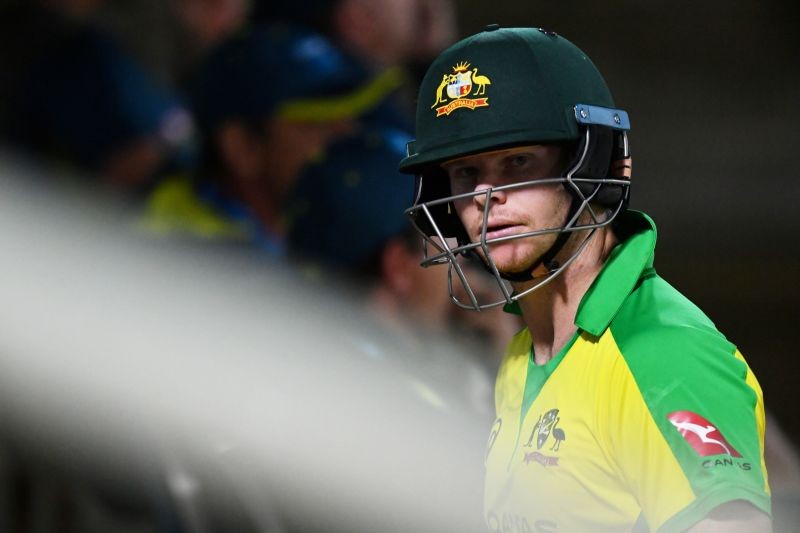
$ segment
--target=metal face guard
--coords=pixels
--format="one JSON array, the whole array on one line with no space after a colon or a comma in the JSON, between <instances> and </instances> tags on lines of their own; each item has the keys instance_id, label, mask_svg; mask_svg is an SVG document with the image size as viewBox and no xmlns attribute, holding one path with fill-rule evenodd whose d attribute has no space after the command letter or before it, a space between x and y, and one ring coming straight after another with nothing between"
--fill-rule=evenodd
<instances>
[{"instance_id":1,"label":"metal face guard","mask_svg":"<svg viewBox=\"0 0 800 533\"><path fill-rule=\"evenodd\" d=\"M630 181L626 179L600 179L574 178L569 173L567 176L532 180L438 199L416 205L406 211L416 229L437 253L429 255L426 248L421 266L425 267L448 264L448 288L451 300L459 307L479 311L514 302L547 284L570 265L588 244L598 228L608 225L619 213L626 202L622 198L614 208L605 209L599 214L591 204L601 185L617 185L628 188ZM487 225L493 192L513 190L521 188L555 183L562 184L577 200L577 208L564 226L548 228L490 239L486 237ZM498 269L489 250L489 245L516 239L527 238L550 234L570 233L588 231L573 255L563 263L534 276L538 282L526 290L516 293L511 288L509 283ZM481 235L478 242L448 242L431 213L431 208L447 203L452 210L452 202L464 199L471 199L479 195L486 195ZM479 301L459 259L459 257L480 257L485 267L495 279L499 293L497 299L487 303ZM454 272L467 295L468 302L461 301L454 293ZM429 235L416 224L421 212L434 231L434 235ZM596 184L591 195L585 196L578 184ZM578 223L584 213L588 213L590 220L585 223Z\"/></svg>"}]
</instances>

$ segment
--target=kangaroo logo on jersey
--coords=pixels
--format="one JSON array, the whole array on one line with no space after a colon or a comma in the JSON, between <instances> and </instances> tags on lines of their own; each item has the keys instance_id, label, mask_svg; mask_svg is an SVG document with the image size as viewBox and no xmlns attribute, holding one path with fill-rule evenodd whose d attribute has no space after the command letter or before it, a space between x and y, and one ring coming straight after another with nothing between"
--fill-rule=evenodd
<instances>
[{"instance_id":1,"label":"kangaroo logo on jersey","mask_svg":"<svg viewBox=\"0 0 800 533\"><path fill-rule=\"evenodd\" d=\"M733 457L739 458L743 456L730 444L716 427L703 417L693 412L684 410L671 413L667 415L668 420L676 427L681 434L698 454L703 457L713 455L726 454Z\"/></svg>"},{"instance_id":2,"label":"kangaroo logo on jersey","mask_svg":"<svg viewBox=\"0 0 800 533\"><path fill-rule=\"evenodd\" d=\"M435 94L436 99L431 108L436 110L436 117L447 116L456 109L465 108L472 110L478 107L485 107L489 105L488 100L485 94L487 85L491 85L491 80L486 76L478 73L477 67L471 69L468 62L464 61L451 68L453 72L444 74ZM475 96L484 95L482 98L469 98L470 95Z\"/></svg>"}]
</instances>

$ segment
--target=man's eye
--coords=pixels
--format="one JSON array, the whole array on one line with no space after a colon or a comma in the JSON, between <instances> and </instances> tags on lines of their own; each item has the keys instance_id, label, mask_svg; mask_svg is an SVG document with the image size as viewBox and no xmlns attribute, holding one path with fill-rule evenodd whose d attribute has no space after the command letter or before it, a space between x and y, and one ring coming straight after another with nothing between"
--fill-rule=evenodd
<instances>
[{"instance_id":1,"label":"man's eye","mask_svg":"<svg viewBox=\"0 0 800 533\"><path fill-rule=\"evenodd\" d=\"M450 178L452 193L455 194L459 194L471 191L474 188L477 181L478 171L473 167L464 167L460 168L454 169L450 172Z\"/></svg>"},{"instance_id":2,"label":"man's eye","mask_svg":"<svg viewBox=\"0 0 800 533\"><path fill-rule=\"evenodd\" d=\"M516 155L512 160L512 165L516 167L523 167L527 165L529 163L530 159L527 155Z\"/></svg>"},{"instance_id":3,"label":"man's eye","mask_svg":"<svg viewBox=\"0 0 800 533\"><path fill-rule=\"evenodd\" d=\"M461 179L463 180L476 178L477 174L477 169L473 167L462 167L454 170L453 175L454 179Z\"/></svg>"}]
</instances>

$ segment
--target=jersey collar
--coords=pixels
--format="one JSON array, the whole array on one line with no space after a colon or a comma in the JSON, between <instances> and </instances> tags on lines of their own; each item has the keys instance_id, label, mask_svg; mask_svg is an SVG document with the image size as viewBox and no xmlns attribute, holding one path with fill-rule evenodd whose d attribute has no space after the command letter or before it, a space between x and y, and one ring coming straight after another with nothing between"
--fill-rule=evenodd
<instances>
[{"instance_id":1,"label":"jersey collar","mask_svg":"<svg viewBox=\"0 0 800 533\"><path fill-rule=\"evenodd\" d=\"M574 324L579 328L595 336L601 335L609 325L624 301L644 273L653 268L654 254L657 232L655 224L648 215L637 211L624 211L616 220L613 227L620 242L612 251L602 270L580 302ZM505 312L521 315L519 304L515 302L504 307Z\"/></svg>"},{"instance_id":2,"label":"jersey collar","mask_svg":"<svg viewBox=\"0 0 800 533\"><path fill-rule=\"evenodd\" d=\"M582 299L576 314L575 325L581 329L595 336L601 335L609 325L627 297L631 293L641 276L653 269L654 255L657 233L655 224L651 218L642 212L634 211L627 211L619 215L614 224L614 230L620 242L612 251L606 263L589 289Z\"/></svg>"}]
</instances>

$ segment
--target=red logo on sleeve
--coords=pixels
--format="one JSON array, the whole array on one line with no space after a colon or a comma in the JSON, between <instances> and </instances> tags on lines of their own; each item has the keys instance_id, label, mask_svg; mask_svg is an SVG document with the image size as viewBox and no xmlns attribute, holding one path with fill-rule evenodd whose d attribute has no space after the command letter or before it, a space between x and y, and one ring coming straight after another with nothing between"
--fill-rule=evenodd
<instances>
[{"instance_id":1,"label":"red logo on sleeve","mask_svg":"<svg viewBox=\"0 0 800 533\"><path fill-rule=\"evenodd\" d=\"M731 446L716 427L703 417L690 411L677 411L667 415L668 420L673 424L692 447L700 456L706 456L726 454L736 458L743 456Z\"/></svg>"}]
</instances>

